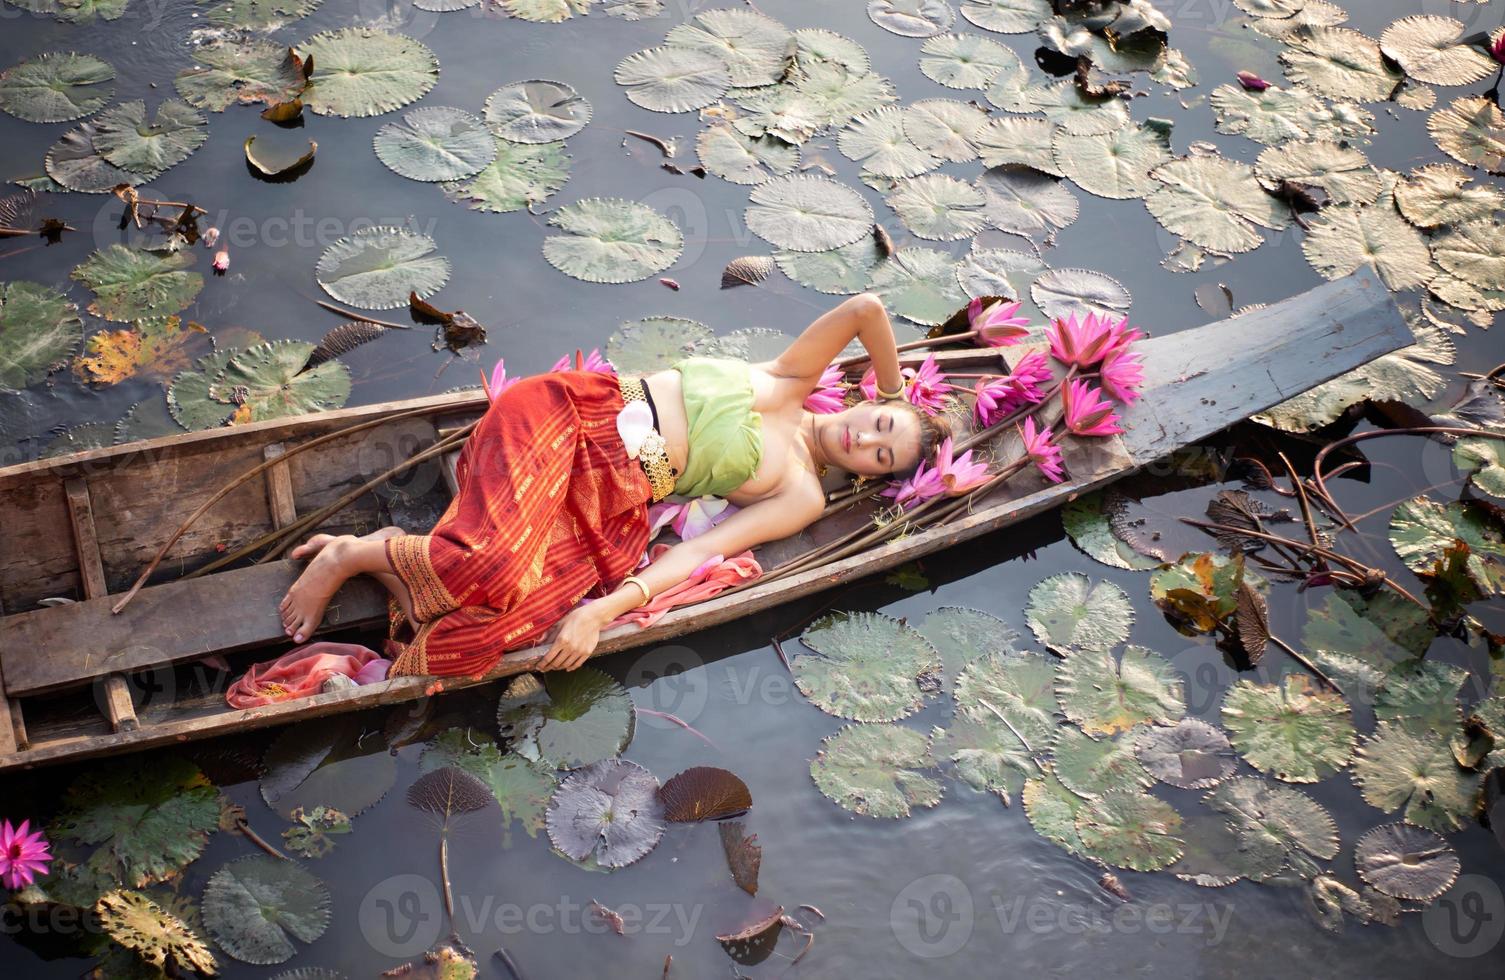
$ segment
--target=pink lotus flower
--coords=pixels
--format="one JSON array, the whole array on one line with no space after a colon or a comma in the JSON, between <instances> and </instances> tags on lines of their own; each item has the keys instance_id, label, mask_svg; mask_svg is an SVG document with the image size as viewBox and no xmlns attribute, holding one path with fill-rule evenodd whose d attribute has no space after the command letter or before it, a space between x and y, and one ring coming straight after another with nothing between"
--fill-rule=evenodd
<instances>
[{"instance_id":1,"label":"pink lotus flower","mask_svg":"<svg viewBox=\"0 0 1505 980\"><path fill-rule=\"evenodd\" d=\"M973 299L968 306L968 317L971 328L977 332L977 338L982 344L991 347L1009 346L1017 343L1029 333L1029 319L1016 316L1021 304L1017 302L996 301L985 308L981 299Z\"/></svg>"},{"instance_id":2,"label":"pink lotus flower","mask_svg":"<svg viewBox=\"0 0 1505 980\"><path fill-rule=\"evenodd\" d=\"M881 495L892 499L904 509L909 509L941 495L947 490L938 468L930 467L923 459L909 478L901 482L891 482Z\"/></svg>"},{"instance_id":3,"label":"pink lotus flower","mask_svg":"<svg viewBox=\"0 0 1505 980\"><path fill-rule=\"evenodd\" d=\"M230 260L228 249L221 249L213 255L212 266L214 271L218 274L222 274L229 268Z\"/></svg>"},{"instance_id":4,"label":"pink lotus flower","mask_svg":"<svg viewBox=\"0 0 1505 980\"><path fill-rule=\"evenodd\" d=\"M1489 52L1496 62L1505 65L1505 31L1501 31L1492 41L1489 47Z\"/></svg>"},{"instance_id":5,"label":"pink lotus flower","mask_svg":"<svg viewBox=\"0 0 1505 980\"><path fill-rule=\"evenodd\" d=\"M1052 441L1050 429L1037 429L1033 417L1027 417L1018 429L1026 452L1030 459L1047 479L1055 483L1063 482L1064 478L1061 449Z\"/></svg>"},{"instance_id":6,"label":"pink lotus flower","mask_svg":"<svg viewBox=\"0 0 1505 980\"><path fill-rule=\"evenodd\" d=\"M29 820L24 820L17 829L8 820L0 821L0 883L10 890L17 890L31 885L38 873L46 874L53 858L47 841L42 831L29 831Z\"/></svg>"},{"instance_id":7,"label":"pink lotus flower","mask_svg":"<svg viewBox=\"0 0 1505 980\"><path fill-rule=\"evenodd\" d=\"M1043 352L1036 351L1028 354L1017 363L1011 373L1011 377L1032 393L1030 399L1032 403L1037 403L1044 397L1040 387L1053 380L1053 373L1046 356Z\"/></svg>"},{"instance_id":8,"label":"pink lotus flower","mask_svg":"<svg viewBox=\"0 0 1505 980\"><path fill-rule=\"evenodd\" d=\"M1065 365L1087 368L1098 363L1112 346L1114 337L1108 319L1100 316L1095 312L1089 312L1080 322L1075 313L1066 318L1057 318L1046 330L1052 356Z\"/></svg>"},{"instance_id":9,"label":"pink lotus flower","mask_svg":"<svg viewBox=\"0 0 1505 980\"><path fill-rule=\"evenodd\" d=\"M1018 383L1013 378L994 377L979 379L974 388L974 417L980 426L987 427L1008 416L1019 407L1021 396Z\"/></svg>"},{"instance_id":10,"label":"pink lotus flower","mask_svg":"<svg viewBox=\"0 0 1505 980\"><path fill-rule=\"evenodd\" d=\"M1078 379L1074 379L1068 382L1062 393L1065 421L1068 429L1074 434L1080 436L1107 436L1120 434L1124 431L1118 424L1120 419L1114 412L1114 403L1103 399L1099 390Z\"/></svg>"},{"instance_id":11,"label":"pink lotus flower","mask_svg":"<svg viewBox=\"0 0 1505 980\"><path fill-rule=\"evenodd\" d=\"M1245 70L1241 70L1236 73L1236 77L1245 90L1259 92L1270 88L1270 83L1254 73Z\"/></svg>"},{"instance_id":12,"label":"pink lotus flower","mask_svg":"<svg viewBox=\"0 0 1505 980\"><path fill-rule=\"evenodd\" d=\"M504 366L504 360L499 358L488 381L485 371L481 372L482 382L490 401L494 401L500 394L522 379L520 378L507 378Z\"/></svg>"},{"instance_id":13,"label":"pink lotus flower","mask_svg":"<svg viewBox=\"0 0 1505 980\"><path fill-rule=\"evenodd\" d=\"M553 372L576 370L584 370L605 373L615 373L614 367L600 354L599 349L594 349L580 361L581 352L577 350L574 356L567 354L558 359L550 369ZM577 362L583 366L576 367Z\"/></svg>"},{"instance_id":14,"label":"pink lotus flower","mask_svg":"<svg viewBox=\"0 0 1505 980\"><path fill-rule=\"evenodd\" d=\"M1142 366L1139 354L1130 352L1125 348L1119 348L1110 352L1103 360L1099 369L1100 379L1103 388L1109 396L1126 406L1131 405L1140 397L1139 390L1143 382Z\"/></svg>"},{"instance_id":15,"label":"pink lotus flower","mask_svg":"<svg viewBox=\"0 0 1505 980\"><path fill-rule=\"evenodd\" d=\"M804 408L816 414L828 414L841 411L844 406L845 387L844 382L844 373L841 368L830 364L823 372L815 388L804 400Z\"/></svg>"},{"instance_id":16,"label":"pink lotus flower","mask_svg":"<svg viewBox=\"0 0 1505 980\"><path fill-rule=\"evenodd\" d=\"M935 471L948 494L959 495L975 488L986 482L989 476L986 463L973 461L970 449L953 459L953 446L951 437L946 437L938 447Z\"/></svg>"},{"instance_id":17,"label":"pink lotus flower","mask_svg":"<svg viewBox=\"0 0 1505 980\"><path fill-rule=\"evenodd\" d=\"M953 390L932 355L928 356L918 369L904 368L901 373L906 380L906 398L912 404L931 415L937 414L944 404L944 398ZM878 398L875 372L870 367L859 384L859 388L867 399L872 400Z\"/></svg>"}]
</instances>

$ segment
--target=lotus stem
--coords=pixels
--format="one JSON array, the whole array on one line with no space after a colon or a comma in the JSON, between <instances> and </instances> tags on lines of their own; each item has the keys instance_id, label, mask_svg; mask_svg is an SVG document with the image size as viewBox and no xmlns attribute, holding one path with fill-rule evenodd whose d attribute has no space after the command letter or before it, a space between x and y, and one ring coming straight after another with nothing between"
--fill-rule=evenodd
<instances>
[{"instance_id":1,"label":"lotus stem","mask_svg":"<svg viewBox=\"0 0 1505 980\"><path fill-rule=\"evenodd\" d=\"M318 299L314 299L315 304L326 310L349 319L373 324L393 329L406 330L412 330L412 325L377 319L369 315L344 308L332 303Z\"/></svg>"},{"instance_id":2,"label":"lotus stem","mask_svg":"<svg viewBox=\"0 0 1505 980\"><path fill-rule=\"evenodd\" d=\"M1274 634L1266 631L1270 641L1273 642L1294 659L1340 695L1344 693L1336 682L1306 657L1289 644Z\"/></svg>"},{"instance_id":3,"label":"lotus stem","mask_svg":"<svg viewBox=\"0 0 1505 980\"><path fill-rule=\"evenodd\" d=\"M448 851L447 844L447 834L441 834L440 845L440 860L441 876L446 912L450 920L453 921L454 913L452 891L449 873Z\"/></svg>"}]
</instances>

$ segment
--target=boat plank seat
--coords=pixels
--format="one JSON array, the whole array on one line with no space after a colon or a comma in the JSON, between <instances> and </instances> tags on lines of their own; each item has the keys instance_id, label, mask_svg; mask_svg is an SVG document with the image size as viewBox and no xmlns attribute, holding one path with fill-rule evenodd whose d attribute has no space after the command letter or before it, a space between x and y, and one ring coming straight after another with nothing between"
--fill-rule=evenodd
<instances>
[{"instance_id":1,"label":"boat plank seat","mask_svg":"<svg viewBox=\"0 0 1505 980\"><path fill-rule=\"evenodd\" d=\"M65 497L85 599L105 598L108 592L95 523L92 502L87 482L82 477L74 476L64 480ZM109 673L100 680L100 699L112 730L116 732L134 730L139 725L127 680L121 673Z\"/></svg>"},{"instance_id":2,"label":"boat plank seat","mask_svg":"<svg viewBox=\"0 0 1505 980\"><path fill-rule=\"evenodd\" d=\"M113 673L126 673L243 649L288 642L278 614L278 602L306 565L303 561L281 560L143 588L118 616L110 611L115 600L108 596L7 616L6 642L0 656L8 696L19 697L92 684L96 678ZM319 633L385 622L387 592L378 582L365 576L350 580L334 597ZM113 639L124 641L115 649L101 649L99 644Z\"/></svg>"}]
</instances>

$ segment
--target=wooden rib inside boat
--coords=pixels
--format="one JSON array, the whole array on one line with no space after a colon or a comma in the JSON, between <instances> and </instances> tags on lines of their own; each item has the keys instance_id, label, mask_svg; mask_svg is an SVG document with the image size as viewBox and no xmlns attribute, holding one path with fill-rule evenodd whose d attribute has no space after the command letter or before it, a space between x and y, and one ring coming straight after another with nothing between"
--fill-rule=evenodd
<instances>
[{"instance_id":1,"label":"wooden rib inside boat","mask_svg":"<svg viewBox=\"0 0 1505 980\"><path fill-rule=\"evenodd\" d=\"M276 558L193 574L255 538L352 495L353 500L319 525L321 531L361 534L390 523L421 530L436 521L454 491L453 452L438 455L367 489L372 479L479 417L488 402L478 390L177 435L0 469L0 609L0 770L167 744L415 698L429 687L424 678L401 678L251 709L228 708L223 691L244 666L288 650L276 606L304 563ZM603 633L598 655L647 644L737 618L910 560L1061 504L1413 340L1383 284L1362 273L1238 317L1144 342L1145 397L1125 412L1126 434L1073 447L1067 454L1068 482L1051 486L1026 471L953 520L671 613L650 628L622 627ZM336 594L321 632L382 629L386 619L386 593L372 580L357 577ZM866 503L835 514L797 536L765 546L757 554L767 572L872 519L875 507ZM117 615L111 610L176 527L235 477L267 463L258 476L219 500L171 547L148 585ZM1018 358L1019 348L944 350L937 358L948 370ZM449 690L527 670L543 648L508 653L486 679L446 679ZM1001 432L992 447L1002 455L1015 435ZM320 438L319 445L290 456L288 451Z\"/></svg>"}]
</instances>

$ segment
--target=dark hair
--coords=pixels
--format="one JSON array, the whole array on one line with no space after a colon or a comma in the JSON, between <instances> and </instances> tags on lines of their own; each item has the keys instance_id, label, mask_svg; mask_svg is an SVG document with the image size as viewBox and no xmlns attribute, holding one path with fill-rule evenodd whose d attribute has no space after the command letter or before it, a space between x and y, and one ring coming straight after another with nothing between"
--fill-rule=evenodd
<instances>
[{"instance_id":1,"label":"dark hair","mask_svg":"<svg viewBox=\"0 0 1505 980\"><path fill-rule=\"evenodd\" d=\"M919 425L920 435L919 453L914 464L901 471L896 469L891 475L894 479L905 479L912 475L921 461L932 459L941 442L954 435L952 419L945 410L933 415L923 410L906 400L893 402L907 408L915 414Z\"/></svg>"}]
</instances>

